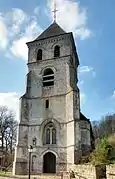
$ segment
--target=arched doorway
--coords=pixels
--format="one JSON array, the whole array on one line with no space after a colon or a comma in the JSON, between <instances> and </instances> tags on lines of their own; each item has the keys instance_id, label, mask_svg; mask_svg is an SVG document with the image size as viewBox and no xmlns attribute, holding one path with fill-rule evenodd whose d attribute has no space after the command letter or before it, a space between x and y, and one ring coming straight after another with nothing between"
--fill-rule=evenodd
<instances>
[{"instance_id":1,"label":"arched doorway","mask_svg":"<svg viewBox=\"0 0 115 179\"><path fill-rule=\"evenodd\" d=\"M53 153L50 152L46 153L43 157L43 173L56 173L56 157Z\"/></svg>"}]
</instances>

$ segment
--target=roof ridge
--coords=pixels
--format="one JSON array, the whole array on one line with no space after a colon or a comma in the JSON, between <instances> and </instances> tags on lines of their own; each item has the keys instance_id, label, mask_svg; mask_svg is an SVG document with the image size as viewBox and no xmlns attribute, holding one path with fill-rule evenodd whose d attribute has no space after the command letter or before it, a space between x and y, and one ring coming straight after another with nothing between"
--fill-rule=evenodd
<instances>
[{"instance_id":1,"label":"roof ridge","mask_svg":"<svg viewBox=\"0 0 115 179\"><path fill-rule=\"evenodd\" d=\"M57 35L65 34L66 32L54 21L51 25L38 36L35 40L40 40L45 38L50 37Z\"/></svg>"}]
</instances>

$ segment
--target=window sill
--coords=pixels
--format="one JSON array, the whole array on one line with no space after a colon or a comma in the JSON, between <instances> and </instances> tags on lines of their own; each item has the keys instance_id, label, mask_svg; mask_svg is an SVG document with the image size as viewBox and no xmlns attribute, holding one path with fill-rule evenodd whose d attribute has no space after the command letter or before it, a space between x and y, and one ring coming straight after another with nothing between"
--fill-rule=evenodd
<instances>
[{"instance_id":1,"label":"window sill","mask_svg":"<svg viewBox=\"0 0 115 179\"><path fill-rule=\"evenodd\" d=\"M43 144L44 147L50 147L48 146L52 147L56 147L58 145L56 144Z\"/></svg>"},{"instance_id":2,"label":"window sill","mask_svg":"<svg viewBox=\"0 0 115 179\"><path fill-rule=\"evenodd\" d=\"M43 86L43 89L50 89L54 87L54 85L50 86Z\"/></svg>"}]
</instances>

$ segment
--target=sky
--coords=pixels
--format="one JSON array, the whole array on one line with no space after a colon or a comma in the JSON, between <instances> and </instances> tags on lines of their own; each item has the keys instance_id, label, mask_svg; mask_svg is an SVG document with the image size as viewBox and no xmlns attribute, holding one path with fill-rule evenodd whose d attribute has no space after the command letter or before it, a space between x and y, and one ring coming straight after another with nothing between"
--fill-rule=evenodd
<instances>
[{"instance_id":1,"label":"sky","mask_svg":"<svg viewBox=\"0 0 115 179\"><path fill-rule=\"evenodd\" d=\"M114 70L115 64L115 47L114 43L115 37L115 19L114 21L115 13L114 9L115 5L115 1L101 0L57 0L57 23L67 32L72 31L74 35L76 46L77 51L79 58L80 63L78 71L79 81L78 85L80 89L81 106L81 110L84 115L93 121L98 121L104 116L111 113L115 113L115 85L114 80L115 74ZM12 0L0 0L0 69L0 105L5 105L16 113L16 119L20 120L19 119L19 97L25 93L25 88L26 82L28 50L25 43L34 39L44 30L52 23L53 17L52 11L53 9L53 0L22 0L18 1Z\"/></svg>"}]
</instances>

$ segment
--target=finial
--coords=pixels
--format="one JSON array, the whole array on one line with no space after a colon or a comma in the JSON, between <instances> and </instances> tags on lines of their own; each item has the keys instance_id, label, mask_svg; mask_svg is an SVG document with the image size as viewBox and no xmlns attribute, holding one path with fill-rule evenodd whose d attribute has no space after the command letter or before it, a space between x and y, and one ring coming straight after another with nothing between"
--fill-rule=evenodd
<instances>
[{"instance_id":1,"label":"finial","mask_svg":"<svg viewBox=\"0 0 115 179\"><path fill-rule=\"evenodd\" d=\"M56 8L56 0L54 0L54 11L52 11L54 14L54 22L56 22L56 13L58 10Z\"/></svg>"}]
</instances>

